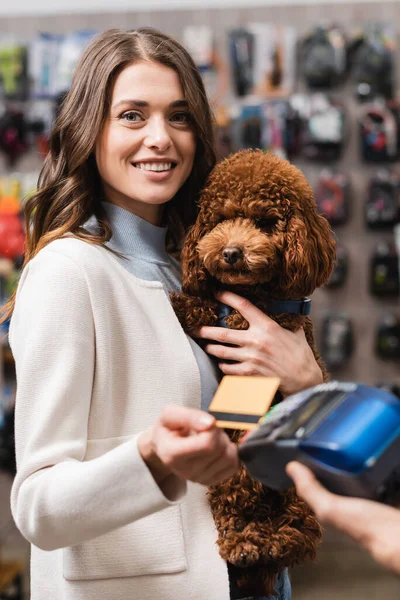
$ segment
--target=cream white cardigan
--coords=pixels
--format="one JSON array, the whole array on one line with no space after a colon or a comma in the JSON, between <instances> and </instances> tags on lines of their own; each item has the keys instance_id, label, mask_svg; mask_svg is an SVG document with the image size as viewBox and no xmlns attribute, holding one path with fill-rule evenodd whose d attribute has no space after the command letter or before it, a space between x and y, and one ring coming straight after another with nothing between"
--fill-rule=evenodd
<instances>
[{"instance_id":1,"label":"cream white cardigan","mask_svg":"<svg viewBox=\"0 0 400 600\"><path fill-rule=\"evenodd\" d=\"M17 378L16 427L17 473L12 490L11 500L13 516L20 531L32 543L31 566L32 600L229 600L227 566L219 556L216 545L216 532L206 498L206 488L171 477L169 486L174 501L169 501L160 491L137 450L137 434L152 425L163 407L170 403L199 408L201 399L199 371L192 350L160 283L141 280L127 272L108 251L73 238L54 241L39 253L24 270L18 289L16 306L10 329L10 343L16 362Z\"/></svg>"}]
</instances>

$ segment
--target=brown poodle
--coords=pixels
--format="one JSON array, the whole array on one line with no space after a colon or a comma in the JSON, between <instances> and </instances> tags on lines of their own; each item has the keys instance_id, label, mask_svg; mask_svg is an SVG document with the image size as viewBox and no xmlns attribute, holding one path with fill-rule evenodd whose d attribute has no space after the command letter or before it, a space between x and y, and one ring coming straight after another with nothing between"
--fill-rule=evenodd
<instances>
[{"instance_id":1,"label":"brown poodle","mask_svg":"<svg viewBox=\"0 0 400 600\"><path fill-rule=\"evenodd\" d=\"M220 324L235 329L246 329L249 325L237 311L222 317L214 294L221 290L230 290L250 300L284 328L295 331L302 327L326 381L327 372L315 346L312 322L304 313L302 300L328 281L335 262L335 246L327 220L317 214L313 191L301 172L287 161L261 151L246 150L230 156L214 168L200 199L200 210L196 223L188 233L182 253L182 293L172 295L173 306L186 333L193 334L200 326ZM232 566L238 586L248 595L268 596L273 594L277 574L308 557L312 559L321 537L321 529L311 510L296 494L293 487L283 494L267 488L252 478L243 466L236 475L209 490L209 498L219 535L218 543L220 554ZM298 313L282 313L276 301L294 300ZM236 441L241 433L235 432Z\"/></svg>"}]
</instances>

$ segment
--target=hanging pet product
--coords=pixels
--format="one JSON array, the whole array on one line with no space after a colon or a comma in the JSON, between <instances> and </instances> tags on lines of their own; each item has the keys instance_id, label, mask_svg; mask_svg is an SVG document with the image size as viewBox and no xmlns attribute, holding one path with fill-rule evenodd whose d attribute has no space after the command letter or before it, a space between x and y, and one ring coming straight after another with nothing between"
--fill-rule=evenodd
<instances>
[{"instance_id":1,"label":"hanging pet product","mask_svg":"<svg viewBox=\"0 0 400 600\"><path fill-rule=\"evenodd\" d=\"M6 156L6 160L9 167L14 165L18 158L28 150L28 140L27 142L28 126L24 115L21 111L9 109L0 117L0 149Z\"/></svg>"},{"instance_id":2,"label":"hanging pet product","mask_svg":"<svg viewBox=\"0 0 400 600\"><path fill-rule=\"evenodd\" d=\"M343 31L338 27L334 25L329 27L318 26L309 33L303 40L300 53L300 62L302 74L308 86L313 89L328 88L334 87L343 80L347 70L347 61L346 40Z\"/></svg>"},{"instance_id":3,"label":"hanging pet product","mask_svg":"<svg viewBox=\"0 0 400 600\"><path fill-rule=\"evenodd\" d=\"M396 32L391 24L376 24L371 26L357 36L351 45L349 53L352 65L352 77L355 83L357 98L361 101L369 100L376 97L393 98L395 93L395 70Z\"/></svg>"},{"instance_id":4,"label":"hanging pet product","mask_svg":"<svg viewBox=\"0 0 400 600\"><path fill-rule=\"evenodd\" d=\"M208 98L213 106L220 107L226 100L226 96L229 90L229 70L228 66L216 49L213 28L205 25L190 25L183 28L182 36L183 45L188 50L201 74Z\"/></svg>"},{"instance_id":5,"label":"hanging pet product","mask_svg":"<svg viewBox=\"0 0 400 600\"><path fill-rule=\"evenodd\" d=\"M263 148L272 152L284 158L287 158L287 151L285 146L286 120L285 107L286 103L279 101L270 101L263 104L262 146Z\"/></svg>"},{"instance_id":6,"label":"hanging pet product","mask_svg":"<svg viewBox=\"0 0 400 600\"><path fill-rule=\"evenodd\" d=\"M342 313L336 312L332 312L323 319L322 326L321 349L321 354L327 365L329 371L333 371L344 367L347 363L352 355L354 343L354 338L352 324L349 318Z\"/></svg>"},{"instance_id":7,"label":"hanging pet product","mask_svg":"<svg viewBox=\"0 0 400 600\"><path fill-rule=\"evenodd\" d=\"M183 36L183 43L191 55L196 65L201 72L213 69L213 49L214 45L213 32L212 28L207 26L201 26L189 25L184 28L182 38Z\"/></svg>"},{"instance_id":8,"label":"hanging pet product","mask_svg":"<svg viewBox=\"0 0 400 600\"><path fill-rule=\"evenodd\" d=\"M253 81L254 85L253 93L264 98L286 98L293 91L295 84L296 46L296 32L295 28L271 23L258 23L250 23L246 28L254 37Z\"/></svg>"},{"instance_id":9,"label":"hanging pet product","mask_svg":"<svg viewBox=\"0 0 400 600\"><path fill-rule=\"evenodd\" d=\"M48 33L40 33L34 38L29 47L28 66L29 75L32 82L32 94L35 99L51 99L55 97L57 93L56 84L59 52L62 36Z\"/></svg>"},{"instance_id":10,"label":"hanging pet product","mask_svg":"<svg viewBox=\"0 0 400 600\"><path fill-rule=\"evenodd\" d=\"M383 316L376 329L375 342L375 351L378 357L389 360L400 359L400 321L398 317L389 311Z\"/></svg>"},{"instance_id":11,"label":"hanging pet product","mask_svg":"<svg viewBox=\"0 0 400 600\"><path fill-rule=\"evenodd\" d=\"M344 108L341 103L323 94L317 94L310 97L300 95L292 98L292 106L298 110L303 123L302 132L302 152L305 157L315 160L322 161L336 160L340 158L345 142L345 137L346 133Z\"/></svg>"},{"instance_id":12,"label":"hanging pet product","mask_svg":"<svg viewBox=\"0 0 400 600\"><path fill-rule=\"evenodd\" d=\"M0 257L7 258L14 261L24 255L25 247L25 235L23 227L22 219L16 215L0 215Z\"/></svg>"},{"instance_id":13,"label":"hanging pet product","mask_svg":"<svg viewBox=\"0 0 400 600\"><path fill-rule=\"evenodd\" d=\"M370 267L370 293L375 296L381 297L390 296L399 296L399 275L398 256L394 244L382 240L377 246L371 258Z\"/></svg>"},{"instance_id":14,"label":"hanging pet product","mask_svg":"<svg viewBox=\"0 0 400 600\"><path fill-rule=\"evenodd\" d=\"M59 53L55 83L55 95L61 94L69 90L74 72L77 64L85 48L90 42L97 32L91 30L87 31L83 30L72 33L64 37L61 41L59 47Z\"/></svg>"},{"instance_id":15,"label":"hanging pet product","mask_svg":"<svg viewBox=\"0 0 400 600\"><path fill-rule=\"evenodd\" d=\"M247 95L252 91L254 83L253 75L254 55L254 36L248 30L242 29L230 31L229 36L230 57L231 61L234 87L237 96L241 97Z\"/></svg>"},{"instance_id":16,"label":"hanging pet product","mask_svg":"<svg viewBox=\"0 0 400 600\"><path fill-rule=\"evenodd\" d=\"M242 106L241 113L238 121L239 137L239 147L245 149L258 149L263 147L262 138L263 121L262 106L260 105L255 105L253 106Z\"/></svg>"},{"instance_id":17,"label":"hanging pet product","mask_svg":"<svg viewBox=\"0 0 400 600\"><path fill-rule=\"evenodd\" d=\"M14 261L24 255L25 247L25 234L21 214L21 207L19 199L19 191L20 189L19 182L15 180L11 184L9 193L6 189L4 180L1 181L0 198L0 257Z\"/></svg>"},{"instance_id":18,"label":"hanging pet product","mask_svg":"<svg viewBox=\"0 0 400 600\"><path fill-rule=\"evenodd\" d=\"M28 96L27 56L27 51L26 47L17 43L9 43L5 42L0 44L0 87L6 100L23 101L27 100Z\"/></svg>"},{"instance_id":19,"label":"hanging pet product","mask_svg":"<svg viewBox=\"0 0 400 600\"><path fill-rule=\"evenodd\" d=\"M336 249L337 259L336 265L327 285L325 287L329 289L339 288L343 286L346 280L348 273L349 261L349 257L348 250L342 245L338 244Z\"/></svg>"},{"instance_id":20,"label":"hanging pet product","mask_svg":"<svg viewBox=\"0 0 400 600\"><path fill-rule=\"evenodd\" d=\"M368 195L365 204L365 218L367 226L371 229L383 229L391 228L399 222L400 216L400 180L396 173L381 168L371 179L369 184Z\"/></svg>"},{"instance_id":21,"label":"hanging pet product","mask_svg":"<svg viewBox=\"0 0 400 600\"><path fill-rule=\"evenodd\" d=\"M43 159L46 157L49 150L49 143L50 133L54 123L54 101L50 100L36 100L31 103L26 117L29 131L29 140L33 146L35 145Z\"/></svg>"},{"instance_id":22,"label":"hanging pet product","mask_svg":"<svg viewBox=\"0 0 400 600\"><path fill-rule=\"evenodd\" d=\"M216 114L215 138L217 159L221 160L225 158L233 152L232 123L226 108L220 107Z\"/></svg>"},{"instance_id":23,"label":"hanging pet product","mask_svg":"<svg viewBox=\"0 0 400 600\"><path fill-rule=\"evenodd\" d=\"M368 162L388 162L397 160L400 152L400 141L399 137L400 125L399 107L393 104L389 105L382 102L377 102L362 108L359 121L360 143L360 149L362 158Z\"/></svg>"},{"instance_id":24,"label":"hanging pet product","mask_svg":"<svg viewBox=\"0 0 400 600\"><path fill-rule=\"evenodd\" d=\"M292 157L298 153L300 147L301 121L298 115L289 102L285 100L269 100L262 104L262 114L263 118L262 127L262 147L284 158Z\"/></svg>"},{"instance_id":25,"label":"hanging pet product","mask_svg":"<svg viewBox=\"0 0 400 600\"><path fill-rule=\"evenodd\" d=\"M15 452L14 425L14 409L4 410L0 407L0 470L14 477L16 473Z\"/></svg>"},{"instance_id":26,"label":"hanging pet product","mask_svg":"<svg viewBox=\"0 0 400 600\"><path fill-rule=\"evenodd\" d=\"M232 128L236 131L237 145L241 148L263 149L271 152L283 158L292 157L299 152L301 141L301 130L302 122L298 113L287 100L268 100L260 104L242 105L240 115Z\"/></svg>"},{"instance_id":27,"label":"hanging pet product","mask_svg":"<svg viewBox=\"0 0 400 600\"><path fill-rule=\"evenodd\" d=\"M348 176L340 172L334 172L328 169L324 169L321 173L319 177L316 189L316 201L319 212L333 225L341 225L348 221L350 209L350 182Z\"/></svg>"}]
</instances>

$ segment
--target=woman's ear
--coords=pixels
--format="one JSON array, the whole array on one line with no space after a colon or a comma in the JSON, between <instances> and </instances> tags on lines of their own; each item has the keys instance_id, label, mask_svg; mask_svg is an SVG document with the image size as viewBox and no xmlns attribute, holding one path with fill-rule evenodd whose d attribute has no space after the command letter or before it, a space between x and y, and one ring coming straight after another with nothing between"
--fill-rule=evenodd
<instances>
[{"instance_id":1,"label":"woman's ear","mask_svg":"<svg viewBox=\"0 0 400 600\"><path fill-rule=\"evenodd\" d=\"M310 214L299 216L293 216L290 221L286 237L286 247L284 251L284 271L282 279L283 288L296 295L309 295L317 288L327 283L335 265L336 257L336 243L333 237L332 231L327 220L313 210Z\"/></svg>"}]
</instances>

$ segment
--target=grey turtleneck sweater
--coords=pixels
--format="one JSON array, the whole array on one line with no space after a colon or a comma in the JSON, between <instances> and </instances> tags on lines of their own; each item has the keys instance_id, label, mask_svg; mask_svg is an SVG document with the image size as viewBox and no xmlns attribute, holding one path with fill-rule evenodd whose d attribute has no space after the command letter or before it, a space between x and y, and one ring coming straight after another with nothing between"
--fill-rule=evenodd
<instances>
[{"instance_id":1,"label":"grey turtleneck sweater","mask_svg":"<svg viewBox=\"0 0 400 600\"><path fill-rule=\"evenodd\" d=\"M112 237L106 244L109 248L122 254L125 258L115 257L125 269L140 279L161 282L168 297L170 292L181 290L180 264L168 254L165 247L167 228L155 226L124 209L108 202L102 202L103 206L107 214L112 230ZM218 369L209 357L194 340L188 337L189 342L197 362L200 374L202 393L202 409L206 411L219 384L220 377ZM95 230L97 221L93 217L85 225L85 229Z\"/></svg>"}]
</instances>

